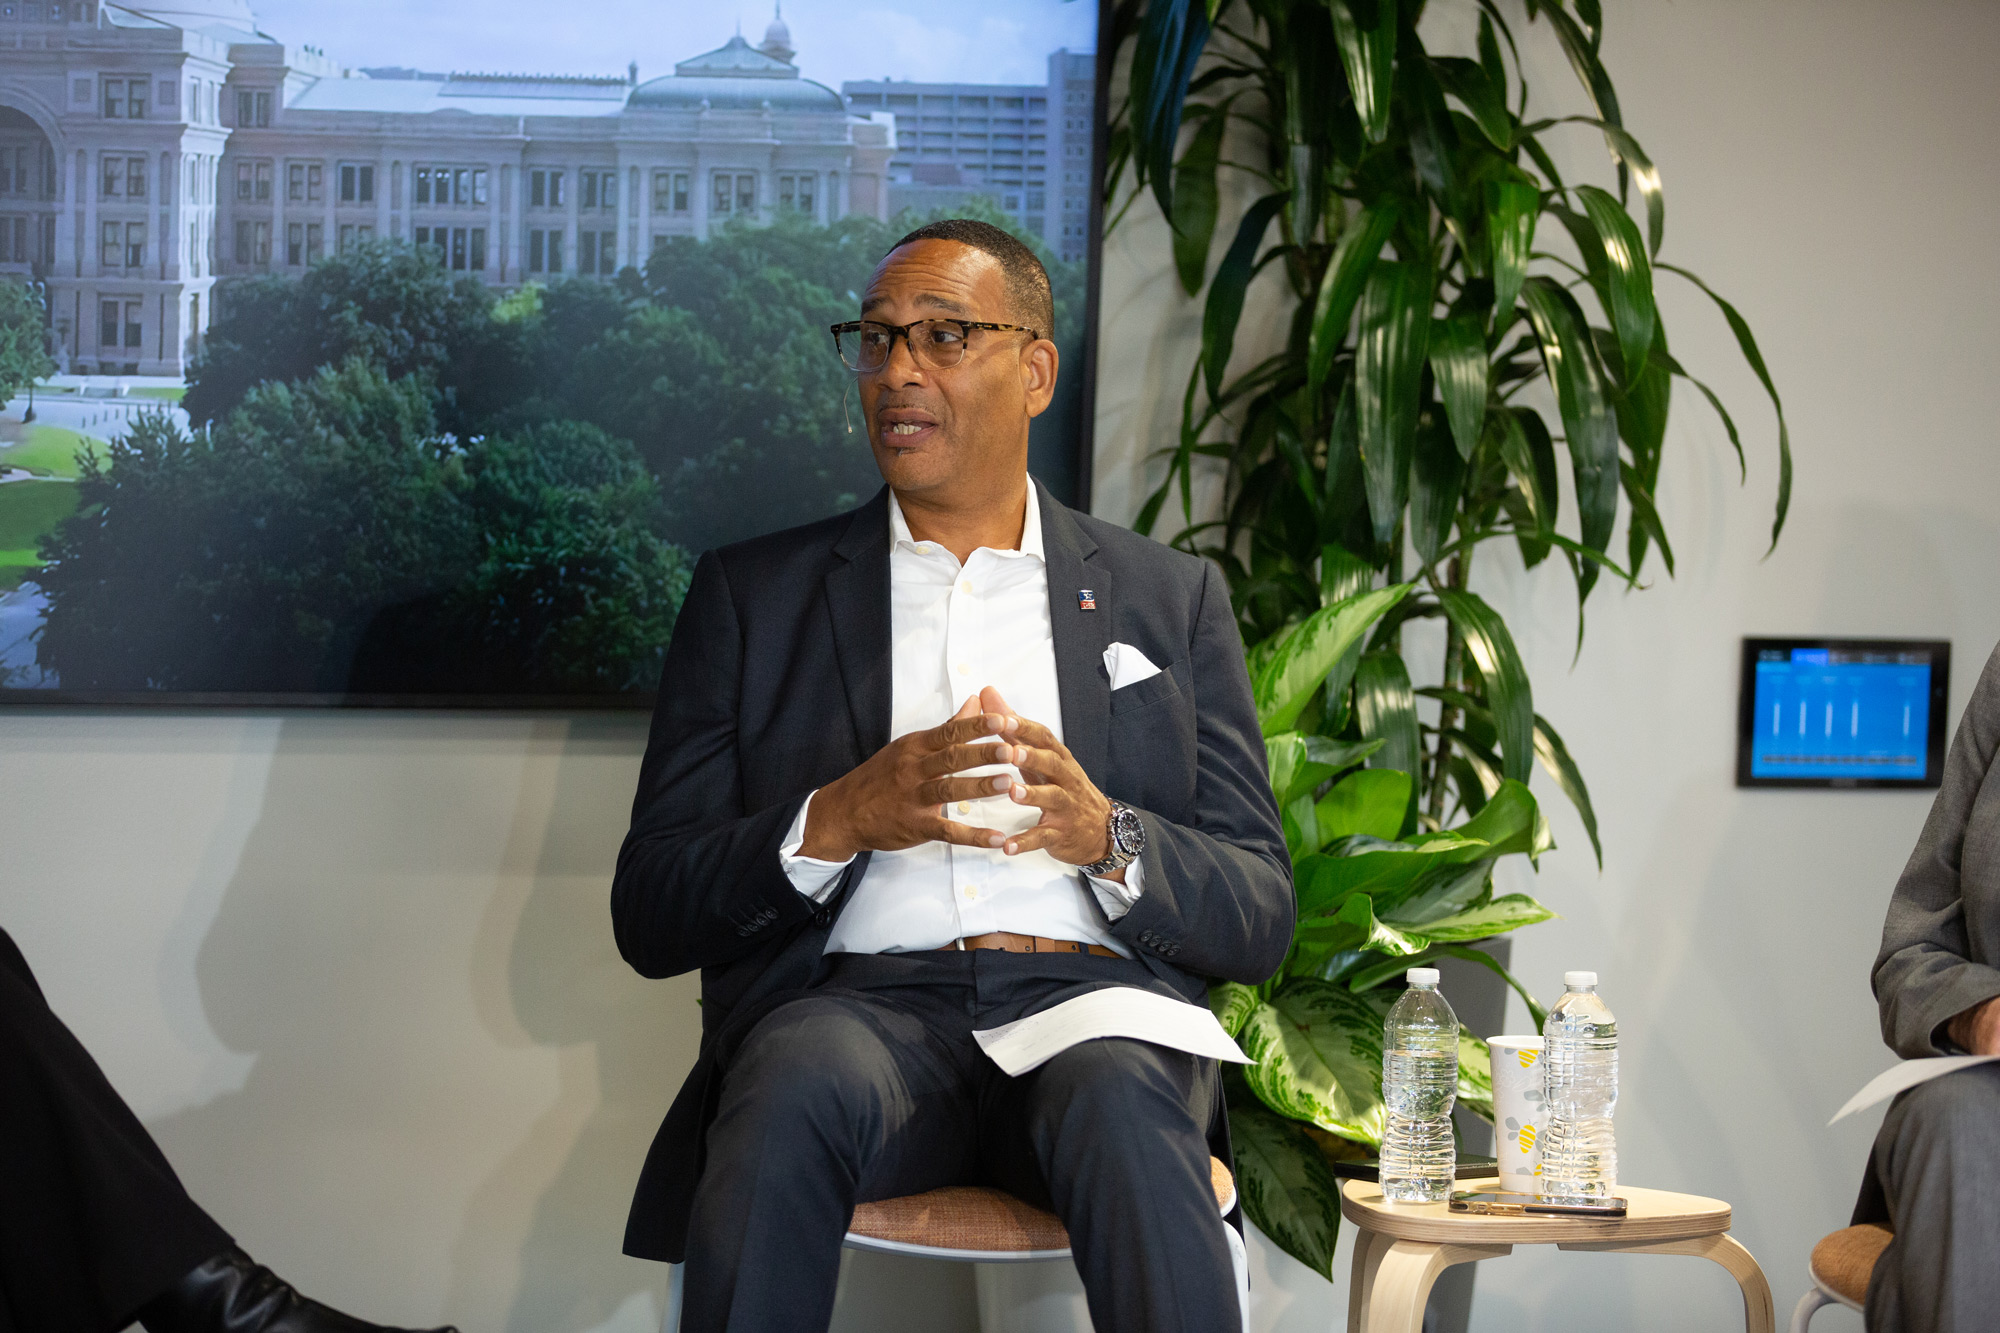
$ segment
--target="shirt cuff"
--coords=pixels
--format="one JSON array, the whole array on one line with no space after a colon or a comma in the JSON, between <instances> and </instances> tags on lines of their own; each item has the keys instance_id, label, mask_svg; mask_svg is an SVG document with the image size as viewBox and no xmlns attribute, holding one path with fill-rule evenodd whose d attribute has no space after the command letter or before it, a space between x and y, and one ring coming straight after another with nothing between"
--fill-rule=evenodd
<instances>
[{"instance_id":1,"label":"shirt cuff","mask_svg":"<svg viewBox=\"0 0 2000 1333\"><path fill-rule=\"evenodd\" d=\"M810 803L816 791L807 796L779 848L781 868L798 892L816 903L823 902L832 890L840 871L850 864L853 857L837 862L823 860L798 854L804 839Z\"/></svg>"},{"instance_id":2,"label":"shirt cuff","mask_svg":"<svg viewBox=\"0 0 2000 1333\"><path fill-rule=\"evenodd\" d=\"M1091 889L1109 920L1116 921L1129 912L1144 892L1143 855L1126 865L1124 882L1096 876L1086 876Z\"/></svg>"}]
</instances>

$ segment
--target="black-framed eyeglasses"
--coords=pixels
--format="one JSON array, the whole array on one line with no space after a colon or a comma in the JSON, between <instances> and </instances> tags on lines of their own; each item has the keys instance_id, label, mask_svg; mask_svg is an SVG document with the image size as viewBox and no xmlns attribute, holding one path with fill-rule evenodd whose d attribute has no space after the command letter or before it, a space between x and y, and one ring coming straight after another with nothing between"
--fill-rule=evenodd
<instances>
[{"instance_id":1,"label":"black-framed eyeglasses","mask_svg":"<svg viewBox=\"0 0 2000 1333\"><path fill-rule=\"evenodd\" d=\"M1013 324L953 319L926 319L897 327L873 321L853 321L832 325L830 331L841 359L850 370L860 373L879 371L886 363L896 337L903 337L919 367L942 371L962 362L971 331L981 330L1028 333L1032 339L1042 335L1034 329Z\"/></svg>"}]
</instances>

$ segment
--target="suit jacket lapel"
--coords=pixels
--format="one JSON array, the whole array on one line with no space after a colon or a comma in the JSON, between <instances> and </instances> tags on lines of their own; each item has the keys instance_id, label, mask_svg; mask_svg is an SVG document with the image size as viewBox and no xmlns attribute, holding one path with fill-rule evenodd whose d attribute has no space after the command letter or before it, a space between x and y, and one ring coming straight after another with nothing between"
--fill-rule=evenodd
<instances>
[{"instance_id":1,"label":"suit jacket lapel","mask_svg":"<svg viewBox=\"0 0 2000 1333\"><path fill-rule=\"evenodd\" d=\"M833 548L835 564L825 577L824 588L837 662L861 759L872 755L890 740L893 685L889 531L886 486L873 499L854 512L845 533Z\"/></svg>"},{"instance_id":2,"label":"suit jacket lapel","mask_svg":"<svg viewBox=\"0 0 2000 1333\"><path fill-rule=\"evenodd\" d=\"M1109 716L1109 680L1103 665L1103 653L1111 641L1116 592L1108 572L1090 559L1098 549L1062 505L1035 483L1041 510L1051 622L1064 740L1082 768L1101 788L1107 779ZM1095 610L1081 610L1078 594L1086 589L1094 594Z\"/></svg>"}]
</instances>

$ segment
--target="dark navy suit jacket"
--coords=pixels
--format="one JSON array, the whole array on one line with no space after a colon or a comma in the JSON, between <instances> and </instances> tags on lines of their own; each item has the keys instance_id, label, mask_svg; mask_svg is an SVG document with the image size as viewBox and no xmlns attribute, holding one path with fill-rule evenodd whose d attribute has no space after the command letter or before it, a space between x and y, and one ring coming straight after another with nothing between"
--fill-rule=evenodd
<instances>
[{"instance_id":1,"label":"dark navy suit jacket","mask_svg":"<svg viewBox=\"0 0 2000 1333\"><path fill-rule=\"evenodd\" d=\"M889 741L892 684L889 520L886 489L852 513L710 552L699 561L670 645L628 834L611 891L615 935L624 958L648 978L702 970L702 1052L652 1145L633 1202L624 1249L637 1257L679 1260L719 1074L735 1044L762 1014L813 983L827 937L869 855L859 855L823 906L800 895L782 870L778 848L808 793L851 770ZM1291 875L1226 582L1214 565L1061 505L1039 487L1063 735L1076 760L1102 791L1138 809L1146 827L1145 893L1112 928L1172 993L1202 1004L1208 976L1258 983L1277 970L1289 946L1294 913ZM1132 644L1163 670L1113 694L1101 657L1112 641ZM1219 1106L1212 1138L1228 1156ZM1094 592L1095 611L1080 608L1080 589Z\"/></svg>"}]
</instances>

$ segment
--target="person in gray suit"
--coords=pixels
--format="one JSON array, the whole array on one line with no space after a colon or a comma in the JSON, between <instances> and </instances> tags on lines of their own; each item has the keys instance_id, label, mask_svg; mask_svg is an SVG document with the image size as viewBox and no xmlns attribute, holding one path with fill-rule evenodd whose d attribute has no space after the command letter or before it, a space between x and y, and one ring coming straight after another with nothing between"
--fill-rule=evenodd
<instances>
[{"instance_id":1,"label":"person in gray suit","mask_svg":"<svg viewBox=\"0 0 2000 1333\"><path fill-rule=\"evenodd\" d=\"M1902 1058L2000 1053L2000 807L2000 772L1993 763L2000 744L2000 648L1981 674L1948 753L1940 791L1890 902L1872 981L1885 1042ZM1933 1079L1897 1097L1880 1129L1853 1222L1889 1224L1895 1237L1874 1268L1864 1318L1871 1333L1987 1328L2000 1321L2000 1266L1993 1261L2000 1242L2000 1065L1988 1063Z\"/></svg>"}]
</instances>

